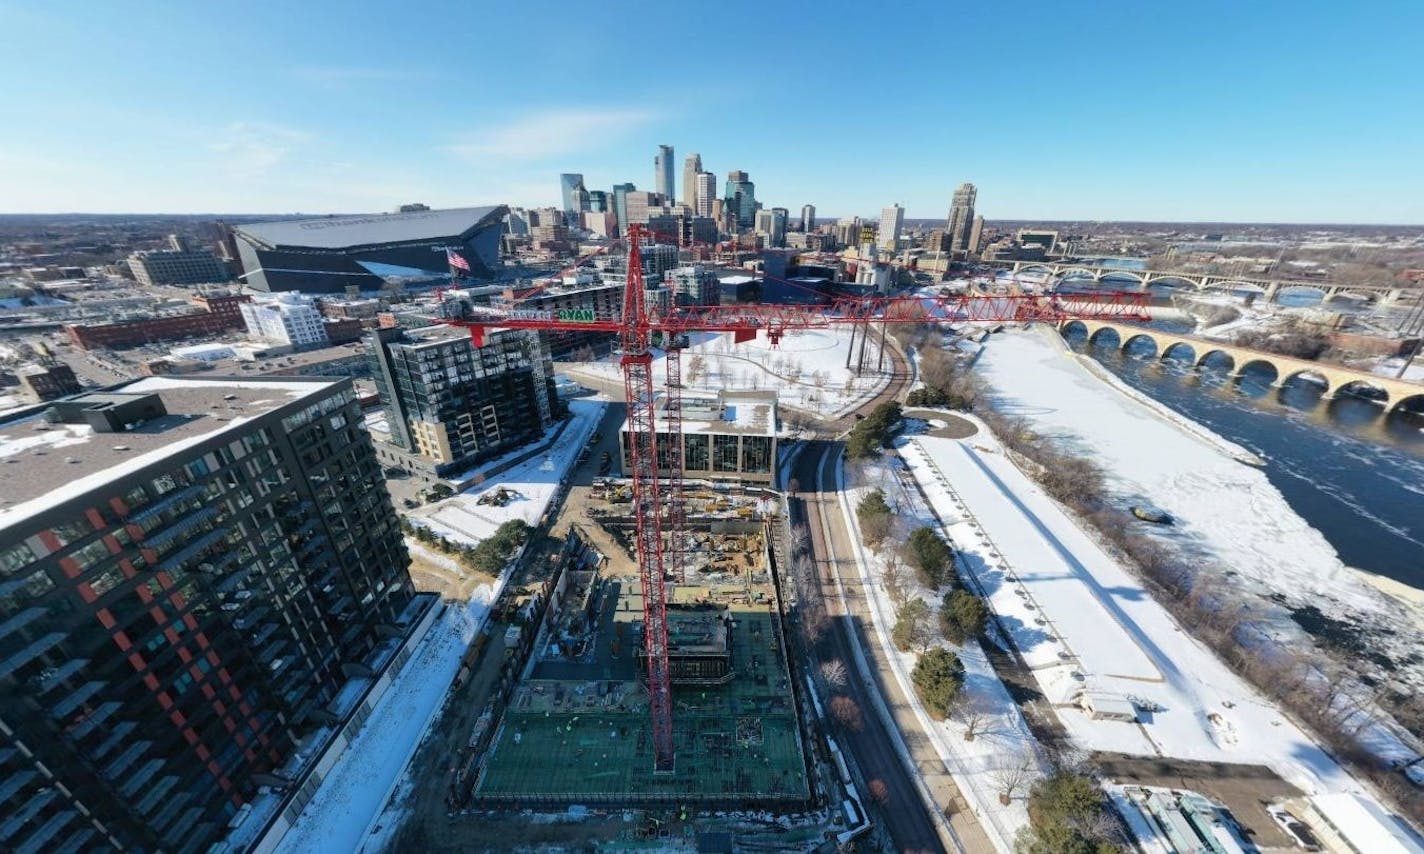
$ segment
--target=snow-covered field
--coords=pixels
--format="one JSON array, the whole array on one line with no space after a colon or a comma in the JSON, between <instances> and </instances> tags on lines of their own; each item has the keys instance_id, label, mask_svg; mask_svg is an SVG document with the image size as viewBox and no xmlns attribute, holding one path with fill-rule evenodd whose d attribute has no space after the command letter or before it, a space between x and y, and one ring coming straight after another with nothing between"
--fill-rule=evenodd
<instances>
[{"instance_id":1,"label":"snow-covered field","mask_svg":"<svg viewBox=\"0 0 1424 854\"><path fill-rule=\"evenodd\" d=\"M765 334L737 345L730 333L693 335L693 343L683 351L681 362L683 385L691 391L746 390L778 389L780 404L823 417L840 417L874 398L888 383L893 364L887 352L883 373L877 372L878 339L873 337L865 346L866 371L861 377L845 367L851 346L851 331L846 328L786 332L774 348ZM570 366L566 371L576 379L581 373L609 381L622 382L622 373L615 356L605 360ZM654 384L661 386L665 381L664 363L660 357L654 363ZM857 337L854 350L861 350Z\"/></svg>"},{"instance_id":2,"label":"snow-covered field","mask_svg":"<svg viewBox=\"0 0 1424 854\"><path fill-rule=\"evenodd\" d=\"M459 667L461 656L484 622L498 591L484 584L465 606L450 606L431 629L380 701L352 744L347 749L277 849L280 854L310 854L314 852L353 852L361 850L363 840L432 722Z\"/></svg>"},{"instance_id":3,"label":"snow-covered field","mask_svg":"<svg viewBox=\"0 0 1424 854\"><path fill-rule=\"evenodd\" d=\"M1281 592L1293 599L1358 611L1401 611L1399 606L1342 563L1324 536L1301 519L1259 469L1241 464L1222 450L1224 446L1195 435L1101 381L1048 330L1012 331L993 337L977 367L1006 411L1030 418L1035 429L1098 461L1107 473L1111 490L1125 499L1138 499L1170 512L1177 524L1158 531L1177 545L1210 555L1259 592Z\"/></svg>"},{"instance_id":4,"label":"snow-covered field","mask_svg":"<svg viewBox=\"0 0 1424 854\"><path fill-rule=\"evenodd\" d=\"M1089 749L1224 762L1265 764L1308 792L1351 790L1356 785L1316 744L1206 649L1186 635L1135 579L1006 458L992 439L982 434L966 441L919 437L907 440L900 449L910 471L936 507L948 509L949 533L965 558L965 567L976 576L1074 740ZM1106 693L1160 709L1140 714L1141 725L1093 718L1071 705L1081 691Z\"/></svg>"},{"instance_id":5,"label":"snow-covered field","mask_svg":"<svg viewBox=\"0 0 1424 854\"><path fill-rule=\"evenodd\" d=\"M554 445L547 452L486 480L467 491L411 512L407 516L413 524L424 527L459 544L473 546L492 535L501 524L516 519L535 525L548 508L579 452L589 440L603 416L605 404L584 400L576 400L569 403L573 418ZM516 496L502 507L491 504L479 505L479 497L502 488L514 492Z\"/></svg>"},{"instance_id":6,"label":"snow-covered field","mask_svg":"<svg viewBox=\"0 0 1424 854\"><path fill-rule=\"evenodd\" d=\"M1298 516L1260 469L1239 463L1220 446L1101 381L1048 330L1034 332L1012 331L994 336L977 366L1005 410L1031 418L1035 429L1098 461L1107 474L1109 488L1125 503L1139 502L1159 506L1175 517L1173 527L1151 529L1167 543L1201 557L1202 568L1219 576L1215 583L1240 587L1246 600L1268 604L1262 597L1277 593L1292 602L1313 604L1327 614L1346 619L1363 613L1392 632L1396 656L1424 645L1424 634L1400 601L1383 593L1362 574L1344 566L1323 536ZM1399 757L1412 755L1384 731L1370 734L1384 756ZM1282 616L1271 626L1278 639L1301 635L1295 624ZM1013 475L1004 462L984 463L1000 480ZM946 454L936 454L934 462L960 470L966 467ZM1115 590L1118 580L1100 583L1102 590ZM990 534L1008 550L1010 539ZM1199 696L1205 706L1212 706L1209 693ZM1126 610L1133 601L1119 601L1119 609ZM1158 638L1160 648L1176 648Z\"/></svg>"}]
</instances>

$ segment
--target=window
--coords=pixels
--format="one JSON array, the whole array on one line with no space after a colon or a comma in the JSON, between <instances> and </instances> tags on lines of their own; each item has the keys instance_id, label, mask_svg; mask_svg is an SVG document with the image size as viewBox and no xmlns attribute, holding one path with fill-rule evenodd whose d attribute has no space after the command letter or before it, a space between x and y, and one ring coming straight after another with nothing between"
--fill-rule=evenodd
<instances>
[{"instance_id":1,"label":"window","mask_svg":"<svg viewBox=\"0 0 1424 854\"><path fill-rule=\"evenodd\" d=\"M92 590L96 596L101 597L105 594L119 585L124 579L122 571L117 567L112 567L96 575L89 583Z\"/></svg>"},{"instance_id":2,"label":"window","mask_svg":"<svg viewBox=\"0 0 1424 854\"><path fill-rule=\"evenodd\" d=\"M713 443L714 463L713 468L714 472L734 473L738 471L739 440L737 436L719 435L713 435Z\"/></svg>"},{"instance_id":3,"label":"window","mask_svg":"<svg viewBox=\"0 0 1424 854\"><path fill-rule=\"evenodd\" d=\"M707 435L690 434L683 437L685 457L685 469L693 471L705 471L710 468L709 455L709 444Z\"/></svg>"},{"instance_id":4,"label":"window","mask_svg":"<svg viewBox=\"0 0 1424 854\"><path fill-rule=\"evenodd\" d=\"M0 571L6 575L10 575L27 566L35 560L37 556L27 543L19 543L0 552Z\"/></svg>"}]
</instances>

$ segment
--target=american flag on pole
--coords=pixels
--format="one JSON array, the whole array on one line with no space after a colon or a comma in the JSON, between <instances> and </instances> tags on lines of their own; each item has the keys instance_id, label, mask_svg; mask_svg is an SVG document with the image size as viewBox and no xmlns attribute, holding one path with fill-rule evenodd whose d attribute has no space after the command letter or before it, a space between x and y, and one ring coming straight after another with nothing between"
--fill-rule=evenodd
<instances>
[{"instance_id":1,"label":"american flag on pole","mask_svg":"<svg viewBox=\"0 0 1424 854\"><path fill-rule=\"evenodd\" d=\"M447 261L450 267L459 269L470 273L471 269L469 262L460 255L446 247Z\"/></svg>"}]
</instances>

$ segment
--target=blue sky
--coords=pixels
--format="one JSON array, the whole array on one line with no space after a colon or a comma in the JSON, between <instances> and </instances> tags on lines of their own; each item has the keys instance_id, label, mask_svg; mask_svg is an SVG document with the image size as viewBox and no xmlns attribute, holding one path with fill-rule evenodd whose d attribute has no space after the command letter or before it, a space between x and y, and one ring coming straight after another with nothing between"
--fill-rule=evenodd
<instances>
[{"instance_id":1,"label":"blue sky","mask_svg":"<svg viewBox=\"0 0 1424 854\"><path fill-rule=\"evenodd\" d=\"M337 2L0 2L0 211L269 212L380 211L411 200L435 205L557 203L559 171L582 171L594 189L627 180L650 189L655 146L670 142L679 157L696 150L721 182L729 169L747 169L767 205L816 204L819 215L873 214L898 201L911 217L943 217L958 182L976 182L981 212L991 218L1037 218L1424 223L1424 64L1418 53L1424 18L1421 0L1341 2L1059 2L743 3Z\"/></svg>"}]
</instances>

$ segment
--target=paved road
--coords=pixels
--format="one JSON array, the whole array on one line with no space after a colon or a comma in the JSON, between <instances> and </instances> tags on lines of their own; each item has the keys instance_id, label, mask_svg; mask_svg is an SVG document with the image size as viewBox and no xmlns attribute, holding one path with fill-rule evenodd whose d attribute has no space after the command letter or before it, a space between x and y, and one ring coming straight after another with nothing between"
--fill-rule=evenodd
<instances>
[{"instance_id":1,"label":"paved road","mask_svg":"<svg viewBox=\"0 0 1424 854\"><path fill-rule=\"evenodd\" d=\"M888 794L880 818L899 852L924 851L942 852L947 850L912 776L913 772L901 761L893 733L886 728L871 696L876 686L862 683L855 666L854 637L857 630L852 618L835 605L837 594L830 580L840 559L827 540L827 525L834 521L823 519L819 465L832 446L828 443L816 443L801 454L795 472L804 489L788 501L792 525L808 525L817 582L830 615L829 628L810 651L817 663L839 658L850 675L845 691L861 709L864 726L859 732L841 731L837 736L848 749L866 781L879 780L885 785ZM826 494L834 500L834 483Z\"/></svg>"}]
</instances>

